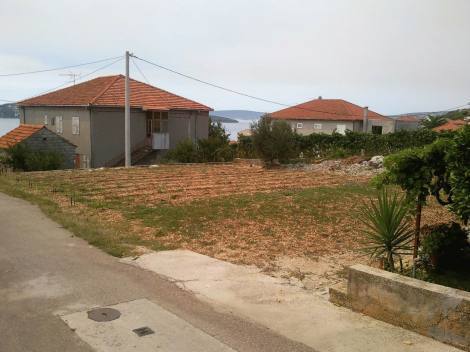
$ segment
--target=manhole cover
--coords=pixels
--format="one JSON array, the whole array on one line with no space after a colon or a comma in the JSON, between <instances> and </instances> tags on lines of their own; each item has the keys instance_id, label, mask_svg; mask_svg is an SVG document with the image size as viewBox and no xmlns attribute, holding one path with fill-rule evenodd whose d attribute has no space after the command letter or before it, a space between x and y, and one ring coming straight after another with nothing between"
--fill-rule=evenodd
<instances>
[{"instance_id":1,"label":"manhole cover","mask_svg":"<svg viewBox=\"0 0 470 352\"><path fill-rule=\"evenodd\" d=\"M137 334L140 337L148 335L154 334L154 332L151 328L147 327L143 327L135 329L132 331Z\"/></svg>"},{"instance_id":2,"label":"manhole cover","mask_svg":"<svg viewBox=\"0 0 470 352\"><path fill-rule=\"evenodd\" d=\"M90 319L99 322L105 322L114 320L119 318L121 314L118 310L110 308L96 308L98 309L94 309L87 312L89 320Z\"/></svg>"}]
</instances>

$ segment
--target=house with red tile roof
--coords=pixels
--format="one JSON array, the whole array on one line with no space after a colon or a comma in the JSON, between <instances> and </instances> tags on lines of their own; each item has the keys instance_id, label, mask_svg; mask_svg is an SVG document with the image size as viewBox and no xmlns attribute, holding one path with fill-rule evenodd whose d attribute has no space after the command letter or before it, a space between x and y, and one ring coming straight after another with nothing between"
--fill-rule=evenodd
<instances>
[{"instance_id":1,"label":"house with red tile roof","mask_svg":"<svg viewBox=\"0 0 470 352\"><path fill-rule=\"evenodd\" d=\"M420 124L420 119L419 119L414 115L403 115L396 118L396 124L395 129L396 131L405 130L415 130L419 128Z\"/></svg>"},{"instance_id":2,"label":"house with red tile roof","mask_svg":"<svg viewBox=\"0 0 470 352\"><path fill-rule=\"evenodd\" d=\"M75 168L76 146L61 136L53 132L42 125L19 124L19 126L6 134L0 137L0 151L22 144L32 150L42 152L48 152L52 151L63 155L62 168L67 169Z\"/></svg>"},{"instance_id":3,"label":"house with red tile roof","mask_svg":"<svg viewBox=\"0 0 470 352\"><path fill-rule=\"evenodd\" d=\"M461 120L449 120L445 123L444 124L434 128L432 129L437 132L450 131L455 131L461 128L466 125L470 124L470 121L463 119L459 119Z\"/></svg>"},{"instance_id":4,"label":"house with red tile roof","mask_svg":"<svg viewBox=\"0 0 470 352\"><path fill-rule=\"evenodd\" d=\"M313 133L325 133L330 134L334 132L344 134L346 130L355 131L363 131L364 117L364 108L357 105L341 99L324 99L320 96L319 98L291 107L274 112L268 115L274 120L282 120L287 122L300 134L307 135ZM392 119L377 113L371 110L367 110L367 131L379 134L393 132L395 129L395 121Z\"/></svg>"},{"instance_id":5,"label":"house with red tile roof","mask_svg":"<svg viewBox=\"0 0 470 352\"><path fill-rule=\"evenodd\" d=\"M100 77L66 88L21 101L18 104L20 111L20 124L40 124L60 135L76 145L81 167L91 167L114 166L122 162L124 155L124 93L125 77L121 75ZM133 154L162 153L174 147L181 141L187 139L196 140L208 137L209 113L210 107L131 78L130 82L131 128L131 141Z\"/></svg>"}]
</instances>

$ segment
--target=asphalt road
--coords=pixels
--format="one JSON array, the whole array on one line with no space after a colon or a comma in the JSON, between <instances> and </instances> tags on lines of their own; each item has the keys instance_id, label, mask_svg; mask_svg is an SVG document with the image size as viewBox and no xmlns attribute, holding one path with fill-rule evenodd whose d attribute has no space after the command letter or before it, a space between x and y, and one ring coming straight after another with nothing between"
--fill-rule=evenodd
<instances>
[{"instance_id":1,"label":"asphalt road","mask_svg":"<svg viewBox=\"0 0 470 352\"><path fill-rule=\"evenodd\" d=\"M179 288L173 283L151 272L120 263L114 258L89 245L46 217L37 207L26 202L0 193L0 352L34 352L38 351L57 352L93 351L61 319L58 315L68 314L99 306L106 306L145 298L237 351L313 351L304 345L294 342L252 322L246 321L222 310L218 311Z\"/></svg>"}]
</instances>

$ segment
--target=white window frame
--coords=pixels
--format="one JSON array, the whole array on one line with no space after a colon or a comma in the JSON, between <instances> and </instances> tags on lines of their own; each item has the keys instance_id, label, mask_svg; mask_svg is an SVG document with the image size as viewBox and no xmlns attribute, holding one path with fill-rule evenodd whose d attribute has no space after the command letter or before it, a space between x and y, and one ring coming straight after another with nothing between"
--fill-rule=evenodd
<instances>
[{"instance_id":1,"label":"white window frame","mask_svg":"<svg viewBox=\"0 0 470 352\"><path fill-rule=\"evenodd\" d=\"M63 120L62 116L56 116L55 119L56 128L56 132L59 134L62 134L63 132Z\"/></svg>"},{"instance_id":2,"label":"white window frame","mask_svg":"<svg viewBox=\"0 0 470 352\"><path fill-rule=\"evenodd\" d=\"M321 130L322 128L322 124L320 123L314 123L313 126L313 128L317 130Z\"/></svg>"},{"instance_id":3,"label":"white window frame","mask_svg":"<svg viewBox=\"0 0 470 352\"><path fill-rule=\"evenodd\" d=\"M44 115L44 125L48 125L48 116L46 115Z\"/></svg>"},{"instance_id":4,"label":"white window frame","mask_svg":"<svg viewBox=\"0 0 470 352\"><path fill-rule=\"evenodd\" d=\"M299 122L296 124L296 128L298 129L302 129L303 127L303 123Z\"/></svg>"},{"instance_id":5,"label":"white window frame","mask_svg":"<svg viewBox=\"0 0 470 352\"><path fill-rule=\"evenodd\" d=\"M79 135L80 133L80 117L78 116L73 116L72 119L72 135Z\"/></svg>"}]
</instances>

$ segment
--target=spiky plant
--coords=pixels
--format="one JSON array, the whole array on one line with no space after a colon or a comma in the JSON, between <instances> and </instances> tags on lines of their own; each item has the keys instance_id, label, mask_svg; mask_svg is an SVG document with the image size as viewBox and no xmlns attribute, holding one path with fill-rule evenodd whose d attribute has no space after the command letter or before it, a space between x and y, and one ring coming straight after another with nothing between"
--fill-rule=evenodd
<instances>
[{"instance_id":1,"label":"spiky plant","mask_svg":"<svg viewBox=\"0 0 470 352\"><path fill-rule=\"evenodd\" d=\"M390 194L385 188L379 192L377 201L372 199L361 208L359 212L359 219L363 223L364 227L363 251L369 255L373 259L383 260L384 264L384 269L392 272L396 270L395 262L398 258L401 271L403 268L402 259L402 255L407 255L411 253L412 248L411 244L414 233L413 227L408 219L409 209L408 203L403 196L401 197L396 193Z\"/></svg>"},{"instance_id":2,"label":"spiky plant","mask_svg":"<svg viewBox=\"0 0 470 352\"><path fill-rule=\"evenodd\" d=\"M426 128L431 129L432 129L441 125L445 123L446 121L446 119L440 116L429 115L421 121L421 125Z\"/></svg>"}]
</instances>

